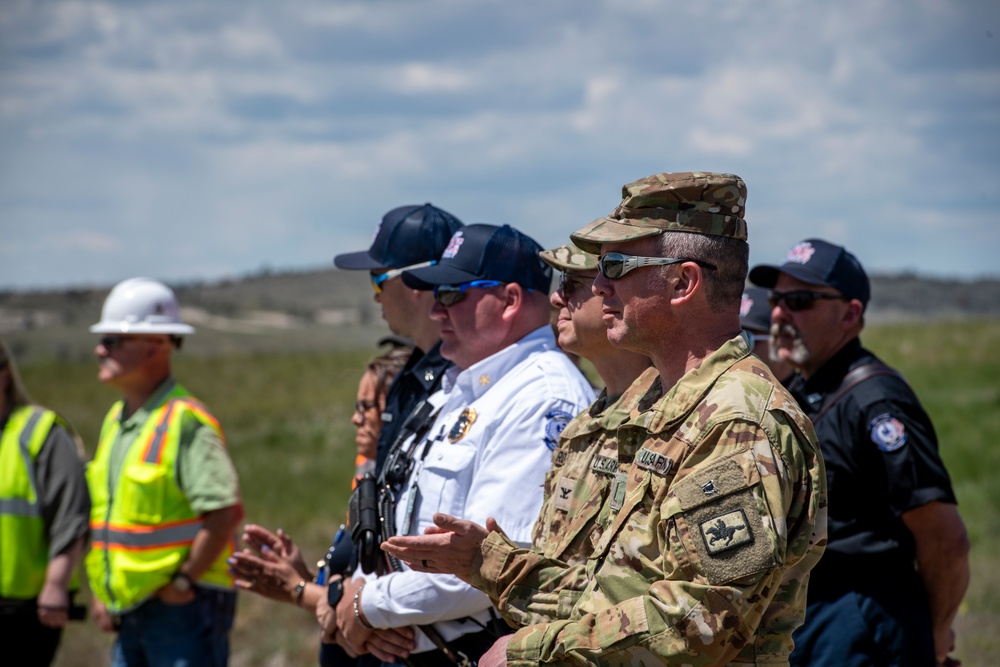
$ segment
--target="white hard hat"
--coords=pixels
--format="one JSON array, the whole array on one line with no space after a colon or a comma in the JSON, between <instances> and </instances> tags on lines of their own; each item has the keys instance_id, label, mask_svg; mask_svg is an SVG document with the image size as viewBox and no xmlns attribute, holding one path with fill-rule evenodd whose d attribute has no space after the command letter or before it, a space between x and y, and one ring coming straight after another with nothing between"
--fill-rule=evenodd
<instances>
[{"instance_id":1,"label":"white hard hat","mask_svg":"<svg viewBox=\"0 0 1000 667\"><path fill-rule=\"evenodd\" d=\"M90 327L90 332L97 333L172 334L177 335L194 333L194 328L182 322L180 318L178 303L172 290L160 282L146 278L133 278L121 282L112 289L105 301L102 310L101 321Z\"/></svg>"}]
</instances>

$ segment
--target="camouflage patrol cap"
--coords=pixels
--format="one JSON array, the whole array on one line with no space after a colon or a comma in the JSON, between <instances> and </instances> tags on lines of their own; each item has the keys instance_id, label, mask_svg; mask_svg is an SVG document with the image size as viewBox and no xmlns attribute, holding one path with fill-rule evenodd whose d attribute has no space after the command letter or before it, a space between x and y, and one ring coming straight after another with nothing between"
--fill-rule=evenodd
<instances>
[{"instance_id":1,"label":"camouflage patrol cap","mask_svg":"<svg viewBox=\"0 0 1000 667\"><path fill-rule=\"evenodd\" d=\"M744 214L747 191L743 179L733 174L702 172L683 172L679 173L658 173L623 186L621 204L608 216L597 220L570 235L573 243L587 252L599 253L602 243L628 241L658 235L667 231L695 233L747 240L747 230Z\"/></svg>"},{"instance_id":2,"label":"camouflage patrol cap","mask_svg":"<svg viewBox=\"0 0 1000 667\"><path fill-rule=\"evenodd\" d=\"M541 251L539 255L544 262L558 271L590 271L597 272L597 256L584 251L573 244L567 244L554 249Z\"/></svg>"}]
</instances>

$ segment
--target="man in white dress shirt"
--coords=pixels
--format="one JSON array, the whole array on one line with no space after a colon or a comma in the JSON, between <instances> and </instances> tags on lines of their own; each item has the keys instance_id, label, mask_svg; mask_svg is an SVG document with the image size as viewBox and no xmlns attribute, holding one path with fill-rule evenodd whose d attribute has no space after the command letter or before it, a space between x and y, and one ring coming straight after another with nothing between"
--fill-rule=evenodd
<instances>
[{"instance_id":1,"label":"man in white dress shirt","mask_svg":"<svg viewBox=\"0 0 1000 667\"><path fill-rule=\"evenodd\" d=\"M433 514L442 512L483 524L492 515L512 540L527 546L542 502L542 487L561 428L593 401L593 389L567 356L557 348L551 327L548 294L552 271L539 257L540 247L533 239L510 227L476 224L456 231L437 265L405 272L402 279L410 288L435 291L435 301L429 316L440 324L443 356L456 364L444 376L441 390L431 396L429 426L400 445L413 458L413 466L396 499L396 534L420 534L434 526ZM417 573L403 566L401 571L376 576L359 574L345 586L336 613L336 627L324 627L325 634L354 653L370 653L388 663L398 656L414 666L450 664L447 652L474 660L492 644L501 628L488 597L452 575Z\"/></svg>"}]
</instances>

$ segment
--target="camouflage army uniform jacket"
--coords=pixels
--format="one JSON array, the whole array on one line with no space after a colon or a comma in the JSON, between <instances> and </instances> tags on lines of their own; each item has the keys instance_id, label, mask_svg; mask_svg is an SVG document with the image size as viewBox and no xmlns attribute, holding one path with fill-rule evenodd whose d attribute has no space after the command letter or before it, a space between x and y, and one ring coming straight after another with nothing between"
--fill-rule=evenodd
<instances>
[{"instance_id":1,"label":"camouflage army uniform jacket","mask_svg":"<svg viewBox=\"0 0 1000 667\"><path fill-rule=\"evenodd\" d=\"M618 428L618 459L625 469L617 474L605 505L611 520L586 564L587 585L562 620L526 626L513 635L507 647L508 665L562 664L647 665L787 664L792 632L804 620L808 573L819 559L826 542L825 470L811 423L760 360L752 356L743 335L731 340L689 372L650 409ZM510 579L521 579L521 586L549 591L557 587L567 565L530 552L513 567L501 569L507 578L481 582L492 595L507 590ZM493 550L506 551L502 536L494 532L481 545L485 563Z\"/></svg>"},{"instance_id":2,"label":"camouflage army uniform jacket","mask_svg":"<svg viewBox=\"0 0 1000 667\"><path fill-rule=\"evenodd\" d=\"M563 561L569 568L560 578L559 591L533 590L530 596L502 594L503 606L497 597L491 598L508 621L515 627L557 619L559 606L568 608L587 582L586 563L611 515L601 510L618 468L617 428L630 418L637 416L642 407L648 408L661 395L658 372L652 366L634 381L626 391L609 405L607 396L604 392L587 410L573 419L561 433L558 448L553 452L552 467L546 476L543 505L533 530L532 549L546 557ZM484 577L506 578L500 570L503 565L510 567L506 552L491 552L491 558L480 566ZM526 588L518 587L517 592L528 592ZM510 542L510 550L519 549Z\"/></svg>"}]
</instances>

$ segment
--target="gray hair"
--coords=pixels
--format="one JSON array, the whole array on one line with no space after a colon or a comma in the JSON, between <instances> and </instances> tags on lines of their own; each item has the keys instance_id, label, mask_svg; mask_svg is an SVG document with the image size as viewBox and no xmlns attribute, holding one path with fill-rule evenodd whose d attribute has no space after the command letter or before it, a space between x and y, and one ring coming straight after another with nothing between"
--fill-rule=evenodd
<instances>
[{"instance_id":1,"label":"gray hair","mask_svg":"<svg viewBox=\"0 0 1000 667\"><path fill-rule=\"evenodd\" d=\"M715 269L703 268L702 274L705 280L708 303L715 310L739 310L749 268L749 245L746 241L734 238L693 233L667 231L659 236L660 250L663 256L697 259L712 265Z\"/></svg>"}]
</instances>

